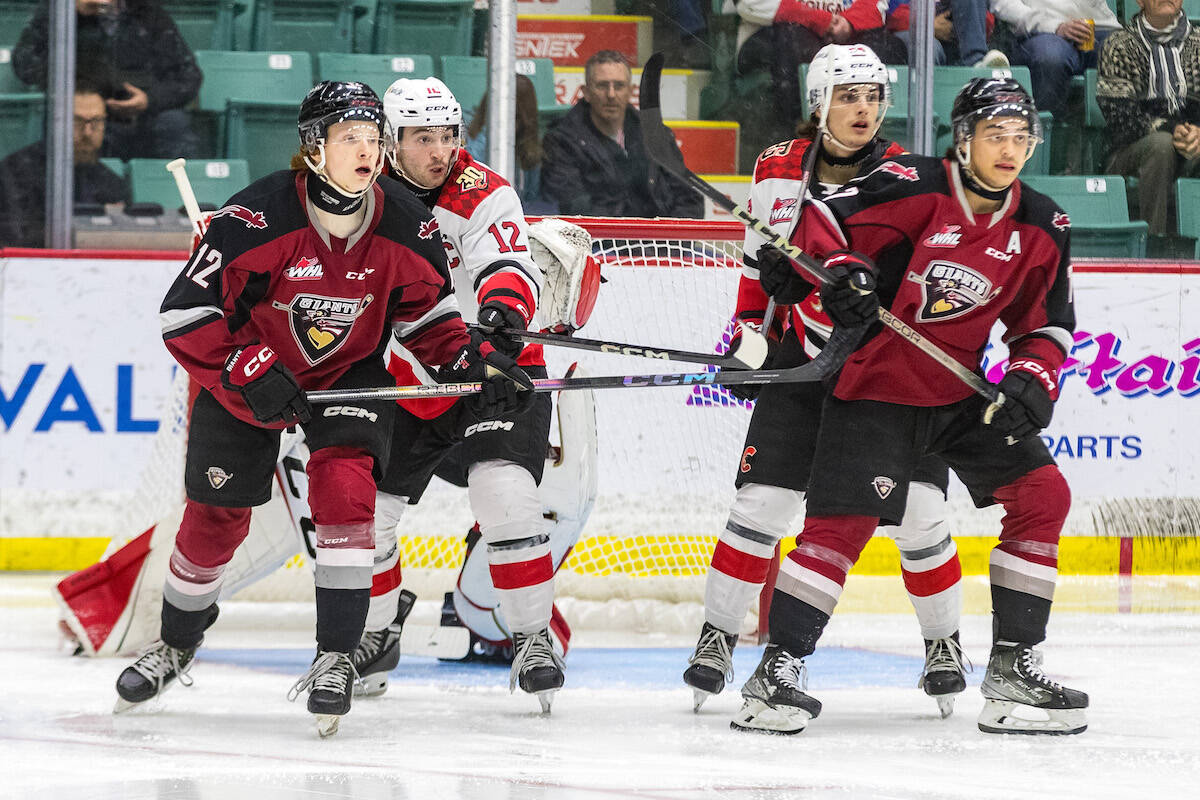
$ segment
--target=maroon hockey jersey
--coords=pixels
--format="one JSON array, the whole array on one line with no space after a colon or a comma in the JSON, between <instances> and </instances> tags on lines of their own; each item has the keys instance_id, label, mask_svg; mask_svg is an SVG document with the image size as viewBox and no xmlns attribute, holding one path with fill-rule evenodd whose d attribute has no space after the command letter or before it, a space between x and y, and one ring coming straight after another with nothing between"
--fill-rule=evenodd
<instances>
[{"instance_id":1,"label":"maroon hockey jersey","mask_svg":"<svg viewBox=\"0 0 1200 800\"><path fill-rule=\"evenodd\" d=\"M269 345L306 390L329 388L354 362L381 357L394 331L400 342L425 363L444 366L470 340L455 301L443 246L431 213L408 191L393 183L373 186L364 199L367 211L363 226L346 240L333 237L321 226L307 201L304 172L280 171L251 184L213 214L207 232L167 294L159 315L168 350L192 377L238 418L257 425L238 392L223 389L220 378L225 359L238 346L256 342Z\"/></svg>"},{"instance_id":2,"label":"maroon hockey jersey","mask_svg":"<svg viewBox=\"0 0 1200 800\"><path fill-rule=\"evenodd\" d=\"M1012 352L1036 359L1055 375L1072 346L1075 323L1069 255L1069 218L1052 200L1016 181L998 212L976 216L968 206L957 163L929 157L907 155L886 160L836 193L806 204L795 240L804 251L819 257L837 249L850 248L874 259L879 269L877 290L883 306L970 370L978 370L993 325L999 320L1005 327L1004 340ZM893 333L878 330L847 361L836 382L835 395L845 400L864 399L919 406L945 405L966 398L973 391L918 349Z\"/></svg>"}]
</instances>

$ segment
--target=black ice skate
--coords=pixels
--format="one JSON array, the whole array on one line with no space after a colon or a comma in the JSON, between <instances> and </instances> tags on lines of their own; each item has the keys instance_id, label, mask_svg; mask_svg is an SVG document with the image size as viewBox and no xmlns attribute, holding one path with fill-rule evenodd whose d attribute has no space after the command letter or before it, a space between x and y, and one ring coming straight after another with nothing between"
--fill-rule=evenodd
<instances>
[{"instance_id":1,"label":"black ice skate","mask_svg":"<svg viewBox=\"0 0 1200 800\"><path fill-rule=\"evenodd\" d=\"M956 695L964 691L966 687L964 664L964 654L959 642L959 635L957 631L948 637L925 641L926 658L922 674L917 686L936 700L942 718L947 718L952 714ZM974 669L967 660L969 668Z\"/></svg>"},{"instance_id":2,"label":"black ice skate","mask_svg":"<svg viewBox=\"0 0 1200 800\"><path fill-rule=\"evenodd\" d=\"M789 735L799 733L807 726L808 721L820 715L821 703L805 693L807 672L803 659L795 657L777 645L768 645L759 664L751 677L742 688L743 705L730 724L732 729L773 734Z\"/></svg>"},{"instance_id":3,"label":"black ice skate","mask_svg":"<svg viewBox=\"0 0 1200 800\"><path fill-rule=\"evenodd\" d=\"M133 664L123 670L116 683L116 689L119 696L113 713L120 713L162 694L177 680L181 685L190 686L193 682L188 674L197 648L180 649L172 647L159 640L148 646Z\"/></svg>"},{"instance_id":4,"label":"black ice skate","mask_svg":"<svg viewBox=\"0 0 1200 800\"><path fill-rule=\"evenodd\" d=\"M1046 677L1042 670L1040 657L1031 645L998 641L992 648L986 673L981 688L986 703L978 719L978 727L982 732L1053 735L1081 734L1087 728L1086 711L1089 699L1086 693L1064 687Z\"/></svg>"},{"instance_id":5,"label":"black ice skate","mask_svg":"<svg viewBox=\"0 0 1200 800\"><path fill-rule=\"evenodd\" d=\"M400 640L404 622L412 609L416 598L415 594L407 590L403 590L399 593L397 614L392 623L380 631L365 631L352 655L352 662L360 680L354 684L354 694L362 696L377 696L386 692L388 685L388 673L398 665L400 656Z\"/></svg>"},{"instance_id":6,"label":"black ice skate","mask_svg":"<svg viewBox=\"0 0 1200 800\"><path fill-rule=\"evenodd\" d=\"M524 691L537 696L543 713L550 713L553 694L564 685L564 661L554 650L547 628L534 634L513 633L514 655L510 677L510 692L518 686Z\"/></svg>"},{"instance_id":7,"label":"black ice skate","mask_svg":"<svg viewBox=\"0 0 1200 800\"><path fill-rule=\"evenodd\" d=\"M694 712L698 712L705 701L711 696L720 693L728 682L733 681L732 651L736 645L737 634L728 634L705 621L695 650L689 658L689 666L683 674L683 681L694 690Z\"/></svg>"},{"instance_id":8,"label":"black ice skate","mask_svg":"<svg viewBox=\"0 0 1200 800\"><path fill-rule=\"evenodd\" d=\"M288 692L288 700L293 701L304 691L309 690L307 710L316 716L318 734L324 738L337 732L340 718L350 711L353 685L358 678L350 654L340 652L324 651L318 653L307 673L298 680Z\"/></svg>"}]
</instances>

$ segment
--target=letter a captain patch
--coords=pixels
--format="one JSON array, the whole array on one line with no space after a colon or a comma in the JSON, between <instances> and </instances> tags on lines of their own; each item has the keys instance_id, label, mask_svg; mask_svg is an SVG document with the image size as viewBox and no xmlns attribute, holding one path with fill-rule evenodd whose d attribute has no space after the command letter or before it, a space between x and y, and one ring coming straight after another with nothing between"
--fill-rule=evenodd
<instances>
[{"instance_id":1,"label":"letter a captain patch","mask_svg":"<svg viewBox=\"0 0 1200 800\"><path fill-rule=\"evenodd\" d=\"M881 499L886 499L890 494L896 485L894 480L885 476L878 476L873 479L872 484L876 492Z\"/></svg>"}]
</instances>

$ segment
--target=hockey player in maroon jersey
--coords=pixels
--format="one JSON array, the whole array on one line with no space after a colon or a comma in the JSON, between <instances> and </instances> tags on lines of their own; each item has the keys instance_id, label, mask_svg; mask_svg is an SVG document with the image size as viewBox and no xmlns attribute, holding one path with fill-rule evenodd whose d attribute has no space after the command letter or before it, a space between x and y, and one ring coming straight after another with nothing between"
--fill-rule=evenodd
<instances>
[{"instance_id":1,"label":"hockey player in maroon jersey","mask_svg":"<svg viewBox=\"0 0 1200 800\"><path fill-rule=\"evenodd\" d=\"M392 382L381 357L392 336L426 364L440 366L443 381L483 380L485 391L468 402L474 410L493 413L511 406L513 380L532 386L514 361L483 340L473 341L459 315L435 222L424 207L399 186L376 184L388 140L382 102L364 83L324 81L310 90L299 110L300 151L289 170L274 173L242 190L213 215L209 228L164 300L160 314L166 347L202 388L191 409L185 480L188 499L164 588L161 638L118 678L119 707L147 701L177 680L190 685L188 670L205 631L215 620L223 570L247 532L251 507L268 502L282 428L302 425L312 454L307 466L316 542L316 659L288 696L308 690L308 706L323 736L336 731L339 718L349 711L354 671L350 656L361 636L367 611L374 549L375 487L388 462L396 404L378 401L310 408L306 390L379 386ZM487 365L503 371L488 378Z\"/></svg>"},{"instance_id":2,"label":"hockey player in maroon jersey","mask_svg":"<svg viewBox=\"0 0 1200 800\"><path fill-rule=\"evenodd\" d=\"M565 623L553 615L553 577L567 550L551 553L550 530L538 492L546 457L552 408L549 394L520 393L521 408L498 411L483 425L456 399L404 401L397 412L391 465L379 485L376 515L379 537L369 631L357 653L370 693L383 692L398 651L381 657L392 644L380 629L395 613L401 566L393 532L406 504L417 503L435 472L466 487L481 537L467 558L486 556L491 585L478 588L495 598L482 614L493 619L494 639L502 641L510 635L513 649L511 685L538 696L544 712L549 710L554 692L564 684L563 662L550 633L553 626L565 641ZM473 159L461 144L461 108L449 89L437 78L399 79L384 94L384 107L395 139L391 162L395 179L414 193L432 213L442 237L467 319L478 323L488 341L536 377L547 377L540 345L526 346L497 332L502 328L527 329L536 312L544 276L532 258L530 233L517 194L501 176ZM425 368L420 360L397 348L388 365L400 385L420 380ZM470 604L461 576L452 603L465 612Z\"/></svg>"},{"instance_id":3,"label":"hockey player in maroon jersey","mask_svg":"<svg viewBox=\"0 0 1200 800\"><path fill-rule=\"evenodd\" d=\"M1028 93L1012 79L976 78L958 94L952 112L954 147L946 159L901 155L887 160L835 193L806 206L796 241L805 251L823 258L833 280L820 291L822 305L837 326L875 323L881 304L968 369L977 371L992 327L999 320L1010 352L1007 372L998 387L1004 402L990 404L902 338L877 324L845 363L825 398L807 500L807 514L797 547L783 562L771 604L769 643L755 672L741 690L745 703L731 724L736 729L795 734L820 713L821 703L807 694L804 657L812 653L842 590L846 576L880 520L900 521L917 459L930 452L940 455L966 486L979 507L999 503L1006 509L999 543L990 556L993 644L982 686L985 702L977 726L988 733L1073 734L1086 729L1087 694L1056 684L1044 674L1035 645L1044 640L1056 581L1058 540L1070 503L1069 488L1038 433L1048 425L1058 393L1058 372L1072 344L1074 325L1069 254L1069 218L1048 198L1022 185L1017 177L1042 135L1036 109ZM764 289L783 303L805 294L812 286L789 265L760 272Z\"/></svg>"},{"instance_id":4,"label":"hockey player in maroon jersey","mask_svg":"<svg viewBox=\"0 0 1200 800\"><path fill-rule=\"evenodd\" d=\"M705 622L683 680L694 689L696 711L710 694L720 693L732 671L732 653L746 613L766 580L775 548L802 507L820 418L823 390L819 384L795 383L731 387L738 398L757 398L736 480L737 492L725 530L720 533L706 579ZM825 198L859 173L904 151L898 144L876 138L891 98L887 70L866 45L830 45L820 49L806 73L806 87L813 118L799 129L797 138L767 149L757 160L749 207L785 237L793 232L804 194ZM966 688L958 636L961 602L961 566L943 514L948 477L946 464L932 455L922 459L913 477L902 524L884 528L900 548L902 576L925 640L926 661L919 685L937 699L944 717L952 711L953 698ZM794 306L781 304L771 323L771 340L778 342L770 366L778 368L800 365L819 353L833 327L814 294ZM737 319L761 327L769 299L758 280L761 262L787 259L758 233L748 229L743 251L748 254L738 292Z\"/></svg>"}]
</instances>

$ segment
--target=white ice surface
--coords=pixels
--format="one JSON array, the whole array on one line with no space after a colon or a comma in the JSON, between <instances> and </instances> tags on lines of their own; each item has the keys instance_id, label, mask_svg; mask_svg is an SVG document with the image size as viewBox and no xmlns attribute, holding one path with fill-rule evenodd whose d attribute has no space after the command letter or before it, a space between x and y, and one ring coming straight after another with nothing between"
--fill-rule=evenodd
<instances>
[{"instance_id":1,"label":"white ice surface","mask_svg":"<svg viewBox=\"0 0 1200 800\"><path fill-rule=\"evenodd\" d=\"M910 614L836 614L817 655L810 659L810 692L825 704L822 715L797 737L771 737L731 732L727 721L738 706L737 688L757 661L758 648L738 647L737 682L693 715L690 692L679 680L690 642L672 642L673 647L614 651L580 644L568 660L567 683L548 718L535 714L535 699L507 692L507 670L403 659L385 697L357 701L335 737L320 741L301 701L290 705L283 696L310 656L311 634L269 631L247 639L214 629L193 671L194 687L174 687L152 707L115 717L113 681L127 661L71 658L56 648L55 613L46 593L51 578L0 576L0 669L4 690L0 710L0 798L208 800L463 798L467 800L641 798L657 800L783 798L1195 798L1200 780L1200 698L1194 677L1200 660L1200 617L1192 614L1056 613L1044 651L1050 674L1091 694L1090 730L1073 737L989 736L977 731L979 666L950 720L938 719L933 702L914 687L919 645ZM986 658L989 620L980 614L965 617L962 637L977 665ZM612 667L614 655L630 661L629 670Z\"/></svg>"}]
</instances>

